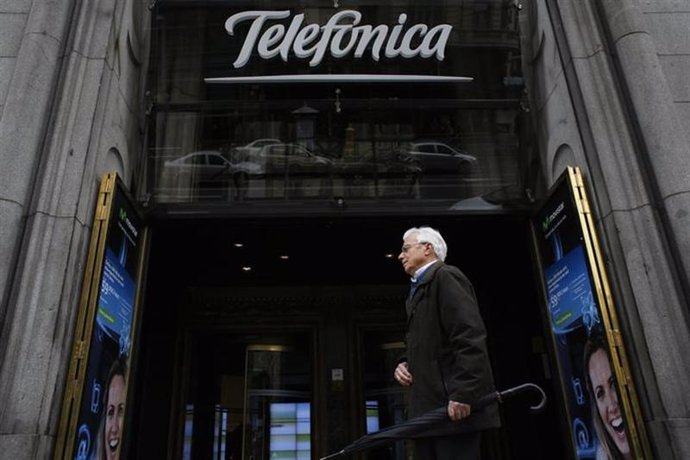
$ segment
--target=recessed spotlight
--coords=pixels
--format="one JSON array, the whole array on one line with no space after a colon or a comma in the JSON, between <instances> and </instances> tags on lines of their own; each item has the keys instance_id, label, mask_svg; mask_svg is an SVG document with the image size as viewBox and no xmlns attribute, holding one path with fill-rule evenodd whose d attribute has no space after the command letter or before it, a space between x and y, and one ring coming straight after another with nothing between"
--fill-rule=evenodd
<instances>
[{"instance_id":1,"label":"recessed spotlight","mask_svg":"<svg viewBox=\"0 0 690 460\"><path fill-rule=\"evenodd\" d=\"M394 256L394 254L390 253L388 253L383 256L388 259L392 259Z\"/></svg>"},{"instance_id":2,"label":"recessed spotlight","mask_svg":"<svg viewBox=\"0 0 690 460\"><path fill-rule=\"evenodd\" d=\"M237 242L232 245L236 248L243 248L243 243Z\"/></svg>"},{"instance_id":3,"label":"recessed spotlight","mask_svg":"<svg viewBox=\"0 0 690 460\"><path fill-rule=\"evenodd\" d=\"M248 266L243 266L242 269L244 272L250 272L252 269L252 267Z\"/></svg>"},{"instance_id":4,"label":"recessed spotlight","mask_svg":"<svg viewBox=\"0 0 690 460\"><path fill-rule=\"evenodd\" d=\"M285 254L279 256L281 260L287 260L289 259L289 255Z\"/></svg>"}]
</instances>

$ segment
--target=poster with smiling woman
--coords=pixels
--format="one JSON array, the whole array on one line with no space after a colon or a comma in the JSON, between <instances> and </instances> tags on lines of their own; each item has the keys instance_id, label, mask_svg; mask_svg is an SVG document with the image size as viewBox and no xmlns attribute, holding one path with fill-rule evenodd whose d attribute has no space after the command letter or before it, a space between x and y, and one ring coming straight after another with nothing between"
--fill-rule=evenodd
<instances>
[{"instance_id":1,"label":"poster with smiling woman","mask_svg":"<svg viewBox=\"0 0 690 460\"><path fill-rule=\"evenodd\" d=\"M618 395L609 350L599 330L592 332L585 345L584 352L584 375L591 408L593 424L598 441L596 455L596 459L633 459L622 411L618 401Z\"/></svg>"}]
</instances>

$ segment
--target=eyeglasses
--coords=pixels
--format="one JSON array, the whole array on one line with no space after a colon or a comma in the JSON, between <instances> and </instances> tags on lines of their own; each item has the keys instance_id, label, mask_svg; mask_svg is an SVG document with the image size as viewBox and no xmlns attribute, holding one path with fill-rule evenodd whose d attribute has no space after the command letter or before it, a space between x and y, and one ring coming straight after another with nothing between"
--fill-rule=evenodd
<instances>
[{"instance_id":1,"label":"eyeglasses","mask_svg":"<svg viewBox=\"0 0 690 460\"><path fill-rule=\"evenodd\" d=\"M402 253L407 254L410 249L415 246L430 244L427 242L416 242L418 243L411 244L407 244L402 246L401 251Z\"/></svg>"}]
</instances>

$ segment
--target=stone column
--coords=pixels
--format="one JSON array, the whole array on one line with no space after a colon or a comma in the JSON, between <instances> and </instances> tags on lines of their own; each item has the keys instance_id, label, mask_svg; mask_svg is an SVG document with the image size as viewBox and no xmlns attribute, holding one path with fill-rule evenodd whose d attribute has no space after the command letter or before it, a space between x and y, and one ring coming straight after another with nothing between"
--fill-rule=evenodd
<instances>
[{"instance_id":1,"label":"stone column","mask_svg":"<svg viewBox=\"0 0 690 460\"><path fill-rule=\"evenodd\" d=\"M684 81L686 97L690 95L686 71L690 62L690 16L687 3L667 1L607 0L601 3L601 13L610 35L609 39L618 60L625 95L633 112L632 117L637 136L640 165L649 176L635 186L645 185L655 201L639 209L631 208L618 210L616 230L625 236L625 229L636 214L642 219L635 235L628 235L622 239L626 261L631 265L630 275L637 303L637 313L642 322L640 331L653 358L650 363L654 375L648 375L650 388L659 390L648 395L652 413L648 424L652 437L656 439L660 458L690 458L690 382L687 377L690 371L690 336L687 286L690 270L690 147L686 123L682 123L670 87L675 81ZM684 54L684 67L662 66L660 55L665 54L674 47ZM641 3L647 3L647 7L677 14L649 15L652 25L642 14ZM650 234L651 221L661 228L661 235ZM670 446L664 443L670 437Z\"/></svg>"},{"instance_id":2,"label":"stone column","mask_svg":"<svg viewBox=\"0 0 690 460\"><path fill-rule=\"evenodd\" d=\"M54 2L36 2L24 1L0 2L0 56L0 188L0 252L3 256L0 265L0 325L5 317L9 294L8 290L17 256L16 248L21 235L23 220L31 198L31 189L53 101L54 93L70 23L74 1Z\"/></svg>"},{"instance_id":3,"label":"stone column","mask_svg":"<svg viewBox=\"0 0 690 460\"><path fill-rule=\"evenodd\" d=\"M54 385L49 389L45 387L46 364L50 356L44 349L33 349L33 343L45 341L47 337L34 337L32 331L34 323L42 323L43 328L52 329L56 325L43 323L41 312L55 312L56 304L52 301L40 305L39 286L53 280L39 280L46 272L38 267L47 268L47 261L27 260L21 244L27 239L25 231L33 194L33 187L41 157L59 74L62 63L75 1L53 2L10 2L9 8L22 6L26 26L17 41L18 52L9 76L6 97L0 121L0 159L2 179L0 183L0 251L3 255L0 265L0 316L2 327L0 338L0 450L6 458L41 458L40 452L48 452L52 439L42 435L48 430L46 422L54 408L42 402L44 395L49 402L55 389ZM31 289L34 299L30 300L12 288L21 282L22 270L35 272L38 284ZM12 37L3 33L3 46ZM17 333L24 325L28 327L25 334ZM15 11L12 18L17 22L19 12ZM53 247L57 251L63 251L61 247Z\"/></svg>"}]
</instances>

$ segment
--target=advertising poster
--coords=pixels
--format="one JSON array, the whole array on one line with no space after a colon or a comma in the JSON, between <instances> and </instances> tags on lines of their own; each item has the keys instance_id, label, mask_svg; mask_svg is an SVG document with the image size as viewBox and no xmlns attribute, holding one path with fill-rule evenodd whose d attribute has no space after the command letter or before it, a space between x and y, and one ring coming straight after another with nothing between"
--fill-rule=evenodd
<instances>
[{"instance_id":1,"label":"advertising poster","mask_svg":"<svg viewBox=\"0 0 690 460\"><path fill-rule=\"evenodd\" d=\"M577 207L573 195L569 177L564 175L533 222L544 283L550 325L562 383L576 459L610 459L629 458L631 452L622 405L618 405L618 394L615 373L601 318L601 309L596 296Z\"/></svg>"},{"instance_id":2,"label":"advertising poster","mask_svg":"<svg viewBox=\"0 0 690 460\"><path fill-rule=\"evenodd\" d=\"M90 342L76 428L76 433L72 452L75 460L121 459L128 372L132 348L132 332L134 324L134 313L142 224L140 219L118 183L114 191L105 241L105 251L100 273L100 282L94 322Z\"/></svg>"}]
</instances>

